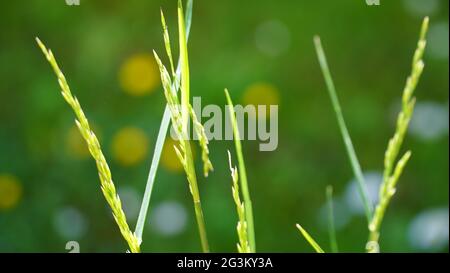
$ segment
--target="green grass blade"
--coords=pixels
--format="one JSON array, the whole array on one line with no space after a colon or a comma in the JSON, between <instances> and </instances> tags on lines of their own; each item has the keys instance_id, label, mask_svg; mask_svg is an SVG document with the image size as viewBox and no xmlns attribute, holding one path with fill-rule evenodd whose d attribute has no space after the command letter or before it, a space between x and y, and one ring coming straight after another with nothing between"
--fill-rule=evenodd
<instances>
[{"instance_id":1,"label":"green grass blade","mask_svg":"<svg viewBox=\"0 0 450 273\"><path fill-rule=\"evenodd\" d=\"M168 106L166 105L162 120L160 126L155 146L155 150L153 155L148 177L147 180L144 194L135 230L136 235L141 241L146 218L150 202L153 187L161 155L162 150L170 123L170 111ZM186 41L188 40L191 26L192 14L193 0L188 0L186 12ZM176 79L180 78L181 70L181 66L179 61L178 63L176 73ZM175 80L174 83L174 90L179 90L177 85L179 81Z\"/></svg>"},{"instance_id":2,"label":"green grass blade","mask_svg":"<svg viewBox=\"0 0 450 273\"><path fill-rule=\"evenodd\" d=\"M193 0L188 0L186 6L185 23L186 34L186 38L190 37L189 36L190 31L191 27L192 20L192 16Z\"/></svg>"},{"instance_id":3,"label":"green grass blade","mask_svg":"<svg viewBox=\"0 0 450 273\"><path fill-rule=\"evenodd\" d=\"M300 232L307 241L313 248L317 253L325 253L323 250L313 238L303 229L301 225L297 224L296 225Z\"/></svg>"},{"instance_id":4,"label":"green grass blade","mask_svg":"<svg viewBox=\"0 0 450 273\"><path fill-rule=\"evenodd\" d=\"M373 209L370 201L368 197L365 181L359 162L357 158L356 153L345 123L335 88L329 68L327 62L326 57L321 44L320 38L317 35L314 39L315 46L318 57L319 63L323 73L327 87L328 92L331 99L341 133L345 144L346 150L350 160L354 174L358 182L358 189L364 205L365 211L366 216L369 223L370 223L372 216L372 211Z\"/></svg>"},{"instance_id":5,"label":"green grass blade","mask_svg":"<svg viewBox=\"0 0 450 273\"><path fill-rule=\"evenodd\" d=\"M234 107L231 98L227 89L225 89L225 93L228 104L229 113L232 124L234 136L235 147L237 155L239 168L239 173L241 185L245 208L246 217L248 228L248 233L251 252L256 252L256 245L254 227L253 213L252 208L252 204L248 187L248 185L245 164L242 151L240 134L238 128L234 111Z\"/></svg>"},{"instance_id":6,"label":"green grass blade","mask_svg":"<svg viewBox=\"0 0 450 273\"><path fill-rule=\"evenodd\" d=\"M188 58L187 43L185 27L184 15L181 0L178 0L178 17L179 39L180 54L181 70L181 103L182 123L186 127L182 129L187 131L187 127L189 120L189 107L190 85L189 61Z\"/></svg>"},{"instance_id":7,"label":"green grass blade","mask_svg":"<svg viewBox=\"0 0 450 273\"><path fill-rule=\"evenodd\" d=\"M338 247L336 235L334 220L333 198L333 190L332 186L328 185L326 189L326 195L328 211L328 228L330 243L331 249L333 253L336 253L340 251L338 251Z\"/></svg>"}]
</instances>

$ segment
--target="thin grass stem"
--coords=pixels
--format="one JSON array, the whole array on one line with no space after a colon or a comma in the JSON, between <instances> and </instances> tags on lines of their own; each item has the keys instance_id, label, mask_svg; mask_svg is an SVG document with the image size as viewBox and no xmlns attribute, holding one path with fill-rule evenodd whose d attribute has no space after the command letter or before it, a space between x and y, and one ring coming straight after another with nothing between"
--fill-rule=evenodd
<instances>
[{"instance_id":1,"label":"thin grass stem","mask_svg":"<svg viewBox=\"0 0 450 273\"><path fill-rule=\"evenodd\" d=\"M318 243L314 240L308 232L304 229L303 228L300 224L296 224L296 226L300 232L301 234L313 248L317 253L325 253Z\"/></svg>"},{"instance_id":2,"label":"thin grass stem","mask_svg":"<svg viewBox=\"0 0 450 273\"><path fill-rule=\"evenodd\" d=\"M327 88L333 107L338 122L339 128L343 138L347 153L351 163L353 171L358 183L358 190L364 205L365 212L368 223L370 223L372 216L372 211L373 209L367 193L366 185L364 177L352 142L344 119L334 84L327 62L326 57L321 44L320 38L317 35L314 39L315 46L319 62L327 87Z\"/></svg>"},{"instance_id":3,"label":"thin grass stem","mask_svg":"<svg viewBox=\"0 0 450 273\"><path fill-rule=\"evenodd\" d=\"M330 184L326 189L326 194L328 213L328 229L330 242L330 246L333 253L335 253L339 252L335 228L334 214L333 201L333 188Z\"/></svg>"}]
</instances>

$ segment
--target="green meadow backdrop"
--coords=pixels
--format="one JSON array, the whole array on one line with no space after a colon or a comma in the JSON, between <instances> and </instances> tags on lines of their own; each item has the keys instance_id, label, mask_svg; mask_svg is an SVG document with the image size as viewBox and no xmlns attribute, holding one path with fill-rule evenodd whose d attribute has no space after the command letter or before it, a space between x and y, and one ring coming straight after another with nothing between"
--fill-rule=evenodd
<instances>
[{"instance_id":1,"label":"green meadow backdrop","mask_svg":"<svg viewBox=\"0 0 450 273\"><path fill-rule=\"evenodd\" d=\"M215 1L195 0L189 44L192 96L201 96L203 104L225 105L224 87L228 88L236 104L279 104L279 142L276 151L260 152L258 141L245 141L243 145L254 212L257 252L312 252L311 248L294 227L300 222L327 252L329 248L326 220L325 186L333 185L337 235L340 251L363 252L367 236L366 220L351 169L315 53L312 39L316 33L321 36L349 130L367 180L370 194L375 199L382 174L384 152L395 127L395 120L423 16L430 15L430 27L425 55L425 70L415 94L418 101L404 147L412 150L413 155L399 182L397 192L383 222L380 242L382 252L448 252L449 218L448 124L449 94L449 47L448 0L411 0L381 1L380 6L367 6L364 0L326 1ZM64 0L53 1L3 1L0 11L0 252L66 252L67 241L79 241L81 252L124 252L126 247L102 194L96 168L75 126L73 113L63 100L53 72L34 41L36 35L51 48L100 140L131 227L135 226L165 102L157 67L152 54L153 49L161 53L164 49L160 19L160 7L164 10L174 46L176 42L176 1L81 0L79 6L68 6ZM147 252L194 252L201 251L191 198L184 173L172 148L173 141L168 140L162 154L143 238L142 251ZM218 252L236 252L236 212L231 193L231 181L226 150L235 151L232 141L210 141L210 156L216 170L206 179L200 178L199 184L211 250ZM198 173L201 168L200 150L196 150Z\"/></svg>"}]
</instances>

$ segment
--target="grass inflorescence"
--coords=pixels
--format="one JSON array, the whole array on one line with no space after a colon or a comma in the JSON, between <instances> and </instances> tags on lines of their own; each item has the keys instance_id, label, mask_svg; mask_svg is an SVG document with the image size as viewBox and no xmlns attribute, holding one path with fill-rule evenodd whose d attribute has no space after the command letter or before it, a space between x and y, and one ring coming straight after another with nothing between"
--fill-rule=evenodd
<instances>
[{"instance_id":1,"label":"grass inflorescence","mask_svg":"<svg viewBox=\"0 0 450 273\"><path fill-rule=\"evenodd\" d=\"M170 42L167 26L162 14L162 21L166 51L168 57L170 62L172 77L155 51L154 54L160 70L162 84L167 102L173 127L179 141L178 147L174 147L177 155L185 171L188 180L189 188L193 198L195 212L203 251L209 253L209 247L203 213L201 205L200 197L192 152L189 137L189 122L192 118L202 151L202 157L204 165L204 174L206 177L212 169L212 165L209 159L208 140L205 135L203 127L196 117L194 112L190 103L190 81L187 42L184 13L181 1L178 1L178 24L179 42L180 58L181 76L179 80L174 70ZM180 80L179 86L181 94L181 101L178 96L174 81Z\"/></svg>"},{"instance_id":2,"label":"grass inflorescence","mask_svg":"<svg viewBox=\"0 0 450 273\"><path fill-rule=\"evenodd\" d=\"M341 132L353 170L358 182L360 195L363 201L368 221L369 238L366 247L366 252L380 252L379 241L380 229L383 218L391 199L396 191L396 185L407 163L411 156L411 151L407 151L398 161L396 161L412 116L415 104L415 99L413 95L423 71L424 67L423 56L426 45L426 35L429 23L429 18L425 17L422 24L419 40L413 57L411 73L407 80L402 97L402 108L397 119L395 135L390 140L384 158L384 169L383 180L379 192L379 200L373 213L371 203L367 195L364 178L343 117L341 107L338 100L335 88L323 49L319 37L315 36L314 40L319 62L335 112ZM327 197L329 209L329 231L332 251L337 251L337 244L334 232L333 215L331 199L331 190L327 189ZM318 253L321 249L308 233L299 225L297 225L302 234Z\"/></svg>"},{"instance_id":3,"label":"grass inflorescence","mask_svg":"<svg viewBox=\"0 0 450 273\"><path fill-rule=\"evenodd\" d=\"M397 118L396 129L394 136L389 141L384 160L384 168L383 181L380 188L379 195L379 201L376 207L375 212L369 226L370 235L366 247L367 252L379 252L379 233L381 224L386 210L392 198L396 191L396 185L402 173L404 168L411 156L411 151L408 151L396 162L400 150L413 113L416 99L412 96L424 69L423 55L426 45L426 35L429 23L429 19L427 16L423 21L421 29L420 36L414 55L412 63L412 71L406 82L402 98L402 108Z\"/></svg>"},{"instance_id":4,"label":"grass inflorescence","mask_svg":"<svg viewBox=\"0 0 450 273\"><path fill-rule=\"evenodd\" d=\"M237 167L233 167L231 158L231 154L228 150L229 163L233 185L232 183L232 193L233 199L235 203L238 216L238 223L236 228L239 240L237 244L237 248L239 253L251 253L250 244L249 244L247 228L248 228L245 211L245 204L241 201L240 197L239 184L238 182L239 178Z\"/></svg>"},{"instance_id":5,"label":"grass inflorescence","mask_svg":"<svg viewBox=\"0 0 450 273\"><path fill-rule=\"evenodd\" d=\"M166 104L165 110L161 121L153 155L149 172L142 202L135 230L136 236L141 239L148 210L158 167L170 122L171 116L169 106ZM193 0L188 0L187 3L185 18L185 22L186 44L189 37L190 30L192 19ZM170 57L171 66L171 70L174 77L172 89L177 91L179 88L181 73L181 60L178 62L176 70L174 72L173 59ZM166 44L170 45L170 41L164 16L161 10L161 20L163 27L163 33L166 46L169 55L172 56L171 50Z\"/></svg>"},{"instance_id":6,"label":"grass inflorescence","mask_svg":"<svg viewBox=\"0 0 450 273\"><path fill-rule=\"evenodd\" d=\"M101 149L100 144L96 136L92 130L77 98L73 96L67 81L58 64L51 50L47 49L43 43L37 38L35 39L47 59L51 65L58 79L62 95L66 101L74 111L76 118L75 122L82 136L88 145L89 151L96 163L101 184L101 188L106 200L111 208L113 215L122 235L128 244L130 251L134 253L140 252L140 241L130 229L124 212L122 208L121 201L117 193L108 164Z\"/></svg>"},{"instance_id":7,"label":"grass inflorescence","mask_svg":"<svg viewBox=\"0 0 450 273\"><path fill-rule=\"evenodd\" d=\"M234 106L229 93L227 89L225 89L225 93L227 101L230 118L232 124L234 140L237 156L239 168L239 174L243 197L244 201L245 221L247 225L247 233L249 237L250 251L252 252L256 252L256 243L254 227L253 212L252 203L248 186L247 174L246 172L245 163L242 151L241 139L239 129L237 124L236 117L234 110Z\"/></svg>"},{"instance_id":8,"label":"grass inflorescence","mask_svg":"<svg viewBox=\"0 0 450 273\"><path fill-rule=\"evenodd\" d=\"M78 100L72 93L66 79L59 66L52 52L36 37L37 43L52 67L57 77L62 96L75 113L76 118L75 122L97 166L102 192L111 209L116 223L131 252L135 253L140 252L143 230L162 149L170 122L179 141L173 148L183 167L193 201L202 249L205 253L210 251L194 162L189 135L189 122L191 121L200 146L203 165L203 174L206 178L214 168L209 158L208 140L203 126L190 103L190 74L187 42L191 25L193 0L188 0L186 13L184 13L181 0L178 0L177 16L178 20L178 34L179 58L176 68L173 58L169 33L163 12L161 10L161 19L165 49L169 63L168 70L154 50L154 55L159 68L165 98L167 103L161 124L135 232L130 229L112 178L111 172L98 140L91 128ZM335 87L319 36L314 37L315 47L328 92L354 175L357 179L359 193L363 202L368 225L369 237L366 246L366 252L379 252L380 228L387 208L396 190L397 183L411 155L411 151L407 151L398 159L401 148L414 110L415 102L414 93L424 68L423 56L426 45L426 37L429 21L427 16L423 21L419 39L412 63L412 70L403 91L401 109L397 119L395 134L389 141L384 157L384 168L383 179L379 192L379 200L374 210L368 196L362 169L345 122ZM232 181L232 195L236 208L238 219L236 229L238 237L237 249L239 253L256 253L256 244L253 211L240 135L232 102L229 92L225 88L225 93L232 127L238 167L233 166L231 153L227 151ZM328 185L326 192L328 215L328 227L331 252L338 252L338 247L334 222L332 187ZM301 225L295 225L301 234L317 253L324 253L323 249Z\"/></svg>"}]
</instances>

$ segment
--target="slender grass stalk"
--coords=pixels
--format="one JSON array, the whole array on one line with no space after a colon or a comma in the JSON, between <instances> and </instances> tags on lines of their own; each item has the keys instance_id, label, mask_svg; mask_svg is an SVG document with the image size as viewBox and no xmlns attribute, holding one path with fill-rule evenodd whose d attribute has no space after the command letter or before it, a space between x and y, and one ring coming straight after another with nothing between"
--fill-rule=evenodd
<instances>
[{"instance_id":1,"label":"slender grass stalk","mask_svg":"<svg viewBox=\"0 0 450 273\"><path fill-rule=\"evenodd\" d=\"M203 127L195 115L190 104L189 99L190 88L189 83L189 67L187 45L186 31L182 5L181 1L178 1L178 27L179 35L180 57L181 76L180 80L181 100L181 106L177 94L174 82L177 80L174 74L172 79L166 68L162 63L158 55L154 52L155 58L160 69L162 83L173 126L179 140L179 146L174 148L179 159L185 171L188 180L189 188L193 198L195 212L203 251L209 253L209 247L198 187L193 157L190 145L188 128L189 119L192 118L195 127L195 131L199 138L200 145L202 149L202 157L204 165L204 171L205 177L213 168L208 156L209 152L207 148L208 141L204 133ZM166 51L168 58L172 58L171 54L169 36L163 19L163 23Z\"/></svg>"},{"instance_id":2,"label":"slender grass stalk","mask_svg":"<svg viewBox=\"0 0 450 273\"><path fill-rule=\"evenodd\" d=\"M331 185L328 185L326 189L326 195L328 211L328 229L330 242L330 246L333 253L336 253L340 251L338 251L338 247L336 235L334 220L333 198L333 189Z\"/></svg>"},{"instance_id":3,"label":"slender grass stalk","mask_svg":"<svg viewBox=\"0 0 450 273\"><path fill-rule=\"evenodd\" d=\"M323 250L315 240L310 236L308 232L306 232L300 224L296 224L296 226L299 230L302 235L313 248L317 253L325 253Z\"/></svg>"},{"instance_id":4,"label":"slender grass stalk","mask_svg":"<svg viewBox=\"0 0 450 273\"><path fill-rule=\"evenodd\" d=\"M65 77L60 69L54 56L51 50L47 50L44 44L37 38L36 39L37 43L51 65L58 79L58 82L62 90L61 93L66 101L74 111L76 118L75 122L82 136L86 142L90 152L96 163L101 184L101 188L106 200L111 208L113 215L122 235L128 244L131 252L135 253L140 252L140 241L130 229L127 222L125 214L122 208L121 202L114 185L109 167L103 154L97 137L91 129L88 121L83 111L77 98L73 96Z\"/></svg>"},{"instance_id":5,"label":"slender grass stalk","mask_svg":"<svg viewBox=\"0 0 450 273\"><path fill-rule=\"evenodd\" d=\"M320 38L317 35L314 39L315 46L318 58L325 80L327 87L328 92L331 99L338 123L345 145L347 153L351 163L354 174L358 182L358 189L364 205L366 217L369 224L372 217L372 206L370 201L368 197L365 180L362 171L352 142L346 126L333 81L327 62L326 57L321 44Z\"/></svg>"},{"instance_id":6,"label":"slender grass stalk","mask_svg":"<svg viewBox=\"0 0 450 273\"><path fill-rule=\"evenodd\" d=\"M232 166L231 155L229 151L228 152L229 162L231 173L233 183L232 188L232 193L234 201L236 206L238 217L238 223L236 228L239 240L237 244L237 248L239 253L251 253L250 245L248 240L247 223L245 212L245 207L244 202L241 202L239 188L238 179L239 181L238 175L238 171L236 166L234 167Z\"/></svg>"},{"instance_id":7,"label":"slender grass stalk","mask_svg":"<svg viewBox=\"0 0 450 273\"><path fill-rule=\"evenodd\" d=\"M190 102L190 83L189 66L187 46L187 42L186 38L184 17L182 9L182 4L180 0L178 2L178 18L179 40L180 56L182 73L181 74L181 107L182 129L185 134L188 135L188 126L190 114L189 108ZM189 144L186 149L190 150ZM169 52L168 54L169 58L170 58ZM170 48L170 44L168 47Z\"/></svg>"},{"instance_id":8,"label":"slender grass stalk","mask_svg":"<svg viewBox=\"0 0 450 273\"><path fill-rule=\"evenodd\" d=\"M248 187L248 185L245 164L242 151L241 140L239 130L237 124L234 108L231 98L227 89L225 89L225 94L227 99L229 112L232 125L233 129L235 146L238 161L239 169L239 173L241 185L245 207L246 218L247 224L247 231L249 238L250 248L251 252L256 252L256 245L254 227L253 215L252 204Z\"/></svg>"},{"instance_id":9,"label":"slender grass stalk","mask_svg":"<svg viewBox=\"0 0 450 273\"><path fill-rule=\"evenodd\" d=\"M369 227L369 239L365 249L369 252L379 252L379 237L380 227L386 210L392 198L396 191L396 185L401 174L411 155L409 150L396 162L400 150L413 113L416 99L412 96L424 69L423 55L426 45L426 35L429 23L429 18L425 17L422 24L419 40L414 55L412 62L412 70L410 75L407 80L403 93L402 100L402 109L398 116L395 134L390 140L385 153L383 182L380 188L379 197L379 202L376 207L375 212Z\"/></svg>"},{"instance_id":10,"label":"slender grass stalk","mask_svg":"<svg viewBox=\"0 0 450 273\"><path fill-rule=\"evenodd\" d=\"M160 126L150 168L149 173L141 206L135 230L135 234L141 241L144 227L152 192L162 150L164 145L167 132L170 122L170 111L168 105L166 105L162 120ZM192 18L192 14L193 0L188 0L187 5L185 18L186 22L186 41L188 40L189 36ZM181 73L181 60L179 60L175 74L172 89L177 90L179 89L179 85ZM164 38L166 42L166 49L168 48L167 44L170 44L167 28L163 14L161 13L161 18L164 30ZM173 61L170 56L171 68L173 74ZM169 54L171 57L171 50Z\"/></svg>"}]
</instances>

